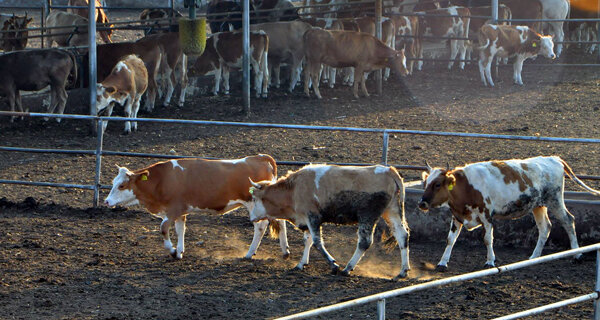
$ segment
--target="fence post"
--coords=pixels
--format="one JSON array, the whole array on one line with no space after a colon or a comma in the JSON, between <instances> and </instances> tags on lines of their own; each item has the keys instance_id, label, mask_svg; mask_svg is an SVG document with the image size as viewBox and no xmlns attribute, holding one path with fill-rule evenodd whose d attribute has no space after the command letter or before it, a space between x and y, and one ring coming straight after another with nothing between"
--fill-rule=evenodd
<instances>
[{"instance_id":1,"label":"fence post","mask_svg":"<svg viewBox=\"0 0 600 320\"><path fill-rule=\"evenodd\" d=\"M375 19L376 37L381 40L382 38L382 24L381 26L382 19L382 0L375 0ZM382 87L383 83L382 78L384 69L377 70L376 75L377 91L380 96L382 93ZM361 80L362 81L364 74L362 75L355 75L355 81Z\"/></svg>"},{"instance_id":2,"label":"fence post","mask_svg":"<svg viewBox=\"0 0 600 320\"><path fill-rule=\"evenodd\" d=\"M40 23L42 30L41 28L40 33L42 36L40 40L41 40L41 48L44 48L45 44L44 43L44 32L46 13L47 8L47 4L44 0L43 5L40 9L41 13L41 19Z\"/></svg>"},{"instance_id":3,"label":"fence post","mask_svg":"<svg viewBox=\"0 0 600 320\"><path fill-rule=\"evenodd\" d=\"M102 153L103 137L104 130L102 128L102 121L99 116L96 122L97 142L96 151L95 172L94 187L93 206L96 207L99 205L99 194L101 186L100 182Z\"/></svg>"},{"instance_id":4,"label":"fence post","mask_svg":"<svg viewBox=\"0 0 600 320\"><path fill-rule=\"evenodd\" d=\"M596 251L596 279L595 292L599 295L600 295L600 249ZM598 296L594 302L594 315L593 319L596 320L600 320L600 296Z\"/></svg>"},{"instance_id":5,"label":"fence post","mask_svg":"<svg viewBox=\"0 0 600 320\"><path fill-rule=\"evenodd\" d=\"M498 11L499 1L497 0L492 0L491 3L491 16L492 24L498 24ZM494 70L495 76L493 76L497 79L498 79L499 65L499 58L496 58L494 63L495 67L495 72Z\"/></svg>"},{"instance_id":6,"label":"fence post","mask_svg":"<svg viewBox=\"0 0 600 320\"><path fill-rule=\"evenodd\" d=\"M246 116L250 116L250 76L249 53L249 47L250 43L249 34L249 23L250 25L249 12L250 9L249 4L250 0L242 0L243 6L242 20L243 38L243 67L242 65L243 73L243 93L242 91L243 106L246 112ZM257 83L257 88L259 85Z\"/></svg>"},{"instance_id":7,"label":"fence post","mask_svg":"<svg viewBox=\"0 0 600 320\"><path fill-rule=\"evenodd\" d=\"M96 14L95 1L89 1L88 30L88 37L89 59L89 93L90 111L90 115L97 115L96 100L97 66L97 64L96 57L97 59L96 44ZM92 128L94 128L94 124L92 124Z\"/></svg>"},{"instance_id":8,"label":"fence post","mask_svg":"<svg viewBox=\"0 0 600 320\"><path fill-rule=\"evenodd\" d=\"M386 300L384 299L382 299L377 301L377 319L380 320L385 320L385 314Z\"/></svg>"},{"instance_id":9,"label":"fence post","mask_svg":"<svg viewBox=\"0 0 600 320\"><path fill-rule=\"evenodd\" d=\"M383 165L387 165L388 161L388 154L389 136L389 132L386 130L384 130L383 135L383 140L382 155L382 159L381 161Z\"/></svg>"}]
</instances>

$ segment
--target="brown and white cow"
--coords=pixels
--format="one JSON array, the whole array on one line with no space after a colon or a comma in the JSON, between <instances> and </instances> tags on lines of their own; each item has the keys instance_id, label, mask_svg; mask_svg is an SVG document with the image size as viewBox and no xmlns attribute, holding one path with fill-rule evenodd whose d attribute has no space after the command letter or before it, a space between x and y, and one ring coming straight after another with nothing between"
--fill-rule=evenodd
<instances>
[{"instance_id":1,"label":"brown and white cow","mask_svg":"<svg viewBox=\"0 0 600 320\"><path fill-rule=\"evenodd\" d=\"M578 42L593 42L598 40L598 34L597 32L599 24L598 22L583 21L570 21L567 25L566 31L569 33L570 40ZM583 0L570 0L570 6L569 19L594 19L600 17L600 13L595 6L598 6L593 1ZM597 44L587 44L585 47L585 51L590 54L592 54L597 46ZM580 47L581 43L576 46Z\"/></svg>"},{"instance_id":2,"label":"brown and white cow","mask_svg":"<svg viewBox=\"0 0 600 320\"><path fill-rule=\"evenodd\" d=\"M122 58L113 68L110 74L101 83L97 84L97 102L96 106L99 114L102 110L107 109L107 116L111 115L115 102L123 106L126 117L136 118L139 110L141 97L146 91L148 84L148 73L143 61L135 55L129 55ZM130 133L132 130L137 131L137 122L133 122L125 121L125 133ZM104 120L102 128L103 133L108 122Z\"/></svg>"},{"instance_id":3,"label":"brown and white cow","mask_svg":"<svg viewBox=\"0 0 600 320\"><path fill-rule=\"evenodd\" d=\"M46 31L49 43L51 46L53 41L60 47L85 46L88 44L88 19L85 18L73 13L63 12L65 11L52 10L46 19L46 27L50 27ZM66 28L55 28L63 26Z\"/></svg>"},{"instance_id":4,"label":"brown and white cow","mask_svg":"<svg viewBox=\"0 0 600 320\"><path fill-rule=\"evenodd\" d=\"M143 43L155 43L159 45L162 51L162 60L160 65L159 74L163 84L166 84L166 92L163 104L165 107L169 105L174 91L175 86L178 82L181 86L178 104L179 108L183 106L185 101L185 96L188 84L187 67L187 55L185 55L179 41L179 32L173 32L171 33L164 33L148 35L136 42Z\"/></svg>"},{"instance_id":5,"label":"brown and white cow","mask_svg":"<svg viewBox=\"0 0 600 320\"><path fill-rule=\"evenodd\" d=\"M29 23L34 19L32 18L28 18L26 12L25 16L18 16L14 15L0 14L0 38L0 48L5 52L20 50L24 50L26 48L28 40L28 32L27 28Z\"/></svg>"},{"instance_id":6,"label":"brown and white cow","mask_svg":"<svg viewBox=\"0 0 600 320\"><path fill-rule=\"evenodd\" d=\"M493 249L493 219L517 219L532 211L539 231L537 244L530 259L540 256L550 232L551 224L548 217L548 211L559 220L569 238L571 248L579 248L575 231L574 218L567 209L564 203L564 173L579 185L595 195L600 196L600 191L592 189L579 180L565 161L557 156L500 161L491 161L475 163L453 169L430 168L423 174L425 190L418 207L425 212L432 208L443 206L449 206L453 217L445 251L437 267L441 271L445 271L455 242L463 225L470 231L482 225L485 230L484 242L487 248L486 266L491 267L495 266L495 255Z\"/></svg>"},{"instance_id":7,"label":"brown and white cow","mask_svg":"<svg viewBox=\"0 0 600 320\"><path fill-rule=\"evenodd\" d=\"M96 23L101 24L110 24L109 20L99 0L95 0L96 12ZM112 29L104 30L105 26L98 26L99 31L98 32L105 43L112 43L111 37L112 33ZM89 10L86 8L67 8L67 12L73 13L78 15L87 19L89 16ZM69 0L68 3L69 6L84 6L88 8L89 4L88 0ZM115 27L111 23L111 25L106 26L110 28Z\"/></svg>"},{"instance_id":8,"label":"brown and white cow","mask_svg":"<svg viewBox=\"0 0 600 320\"><path fill-rule=\"evenodd\" d=\"M455 6L453 7L424 11L424 15L419 16L420 21L419 32L421 39L421 43L427 42L434 43L446 42L448 39L434 39L426 37L445 37L468 38L469 34L470 17L470 12L468 8ZM448 64L448 69L451 69L457 56L460 56L459 68L464 69L466 53L466 40L458 39L450 39L450 55L449 59L452 60ZM423 60L421 60L417 64L417 69L422 70ZM423 59L423 45L419 53L419 58Z\"/></svg>"},{"instance_id":9,"label":"brown and white cow","mask_svg":"<svg viewBox=\"0 0 600 320\"><path fill-rule=\"evenodd\" d=\"M405 277L410 268L408 243L409 231L404 214L404 198L405 194L403 180L394 167L376 166L359 167L353 166L309 165L276 181L264 181L253 184L252 194L254 206L250 213L250 218L253 222L265 219L286 219L304 231L305 250L303 256L295 269L302 269L309 261L310 248L314 244L327 260L334 273L339 272L339 266L334 259L325 248L321 234L321 225L325 223L346 224L358 224L358 238L356 250L341 274L348 275L353 270L372 243L374 227L382 216L391 230L400 248L402 263L401 271L394 279Z\"/></svg>"},{"instance_id":10,"label":"brown and white cow","mask_svg":"<svg viewBox=\"0 0 600 320\"><path fill-rule=\"evenodd\" d=\"M366 87L364 73L387 67L391 67L398 76L408 74L406 67L406 59L404 55L404 50L397 51L387 46L380 40L369 34L351 31L331 31L314 28L304 33L304 41L305 55L307 64L304 79L304 90L306 95L310 97L309 84L311 80L317 98L322 99L319 89L319 77L322 64L337 68L342 67L355 67L355 74L359 75L359 80L354 82L353 94L358 99L358 84L360 83L364 95L369 96Z\"/></svg>"},{"instance_id":11,"label":"brown and white cow","mask_svg":"<svg viewBox=\"0 0 600 320\"><path fill-rule=\"evenodd\" d=\"M419 36L419 18L415 16L407 16L393 15L391 18L396 29L395 36L396 41L395 48L404 48L406 56L409 60L407 63L407 68L410 74L412 74L415 61L421 51L421 41Z\"/></svg>"},{"instance_id":12,"label":"brown and white cow","mask_svg":"<svg viewBox=\"0 0 600 320\"><path fill-rule=\"evenodd\" d=\"M490 87L494 86L491 75L491 66L494 56L505 58L515 56L513 79L515 84L523 85L521 74L524 60L540 55L552 59L556 58L553 49L553 42L551 36L543 36L526 26L511 26L486 24L480 30L478 35L479 49L479 69L482 82L486 85L486 77Z\"/></svg>"},{"instance_id":13,"label":"brown and white cow","mask_svg":"<svg viewBox=\"0 0 600 320\"><path fill-rule=\"evenodd\" d=\"M140 15L141 24L146 27L144 30L144 35L173 32L178 32L178 25L175 18L183 17L179 11L175 10L173 12L173 16L170 15L170 10L157 8L153 8L151 9L146 9L141 12Z\"/></svg>"},{"instance_id":14,"label":"brown and white cow","mask_svg":"<svg viewBox=\"0 0 600 320\"><path fill-rule=\"evenodd\" d=\"M288 91L292 92L300 79L300 75L302 70L302 62L304 58L304 49L303 36L306 31L312 28L310 24L300 21L283 21L281 22L274 22L250 25L250 30L255 31L263 30L269 38L268 64L273 72L268 73L275 77L274 81L276 89L280 87L280 65L283 63L289 63L291 71Z\"/></svg>"},{"instance_id":15,"label":"brown and white cow","mask_svg":"<svg viewBox=\"0 0 600 320\"><path fill-rule=\"evenodd\" d=\"M508 6L512 14L512 19L526 19L532 21L523 22L519 22L515 24L522 25L526 25L535 30L542 30L542 23L534 20L542 19L542 10L543 12L542 4L540 0L529 0L525 1L521 0L500 0L499 2Z\"/></svg>"},{"instance_id":16,"label":"brown and white cow","mask_svg":"<svg viewBox=\"0 0 600 320\"><path fill-rule=\"evenodd\" d=\"M39 91L50 85L50 96L51 100L48 109L48 113L53 113L58 105L58 113L63 114L68 97L65 87L68 83L69 77L72 77L72 82L76 81L77 75L77 67L75 56L70 52L58 49L37 49L29 51L17 51L0 55L0 96L7 96L11 111L15 111L15 105L18 107L20 112L28 112L28 108L23 109L20 93L20 90L29 91ZM11 117L11 122L13 121L15 117ZM61 118L56 118L59 123Z\"/></svg>"},{"instance_id":17,"label":"brown and white cow","mask_svg":"<svg viewBox=\"0 0 600 320\"><path fill-rule=\"evenodd\" d=\"M159 162L145 168L133 171L120 166L118 175L113 179L113 186L105 201L105 205L112 206L120 205L127 206L139 204L145 207L149 212L162 218L161 229L165 247L174 258L182 259L184 251L184 239L186 215L195 212L205 212L223 214L243 205L251 211L253 205L249 189L251 185L249 179L259 180L274 180L277 176L277 165L272 157L263 154L232 160L181 159ZM245 258L251 258L256 252L268 225L269 221L254 222L254 238ZM280 220L275 227L279 227L280 244L284 257L289 257L285 221ZM170 239L170 227L174 223L178 239L176 250Z\"/></svg>"},{"instance_id":18,"label":"brown and white cow","mask_svg":"<svg viewBox=\"0 0 600 320\"><path fill-rule=\"evenodd\" d=\"M470 20L470 31L469 29L470 35L477 34L479 30L484 24L491 23L492 6L480 6L478 7L469 7L472 16ZM512 19L512 14L509 7L503 4L499 4L498 9L498 19L503 20L508 20ZM473 46L468 44L467 49L466 59L471 60L472 56ZM510 25L510 22L502 22L497 24L504 25ZM476 18L478 17L491 17L489 18Z\"/></svg>"},{"instance_id":19,"label":"brown and white cow","mask_svg":"<svg viewBox=\"0 0 600 320\"><path fill-rule=\"evenodd\" d=\"M242 32L220 32L214 34L207 39L204 53L195 62L193 68L196 73L200 75L207 75L214 74L215 78L215 85L213 91L214 96L218 94L222 76L224 81L225 94L229 94L229 71L231 68L240 69L242 66ZM269 80L268 65L267 58L268 60L269 38L263 30L258 32L250 32L250 61L254 74L254 82L257 97L267 97Z\"/></svg>"}]
</instances>

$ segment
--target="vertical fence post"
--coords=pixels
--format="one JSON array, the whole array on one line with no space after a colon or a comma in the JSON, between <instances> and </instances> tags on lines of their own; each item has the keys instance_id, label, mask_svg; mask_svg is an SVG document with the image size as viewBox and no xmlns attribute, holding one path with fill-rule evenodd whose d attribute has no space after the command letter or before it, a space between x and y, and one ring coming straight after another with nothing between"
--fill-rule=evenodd
<instances>
[{"instance_id":1,"label":"vertical fence post","mask_svg":"<svg viewBox=\"0 0 600 320\"><path fill-rule=\"evenodd\" d=\"M386 303L385 299L382 299L377 301L377 319L380 320L385 320L385 311Z\"/></svg>"},{"instance_id":2,"label":"vertical fence post","mask_svg":"<svg viewBox=\"0 0 600 320\"><path fill-rule=\"evenodd\" d=\"M600 250L596 250L596 278L595 291L596 293L600 294ZM600 320L600 297L598 297L594 302L594 315L593 319L596 320Z\"/></svg>"},{"instance_id":3,"label":"vertical fence post","mask_svg":"<svg viewBox=\"0 0 600 320\"><path fill-rule=\"evenodd\" d=\"M249 25L250 21L249 16L249 11L250 9L249 4L250 0L242 0L243 4L242 22L243 36L243 67L242 65L243 73L243 90L242 94L243 100L243 106L246 112L246 116L250 116L250 76L249 53L249 47L250 43L249 34Z\"/></svg>"},{"instance_id":4,"label":"vertical fence post","mask_svg":"<svg viewBox=\"0 0 600 320\"><path fill-rule=\"evenodd\" d=\"M491 23L494 24L498 24L498 11L499 1L497 0L492 0L491 3ZM494 63L495 67L495 72L494 70L495 76L493 76L497 79L498 79L499 65L499 58L496 58Z\"/></svg>"},{"instance_id":5,"label":"vertical fence post","mask_svg":"<svg viewBox=\"0 0 600 320\"><path fill-rule=\"evenodd\" d=\"M381 161L383 165L387 165L388 159L388 154L389 136L389 132L386 130L384 130L383 135L383 140L382 155L382 159Z\"/></svg>"},{"instance_id":6,"label":"vertical fence post","mask_svg":"<svg viewBox=\"0 0 600 320\"><path fill-rule=\"evenodd\" d=\"M381 40L382 38L382 24L381 26L382 18L382 4L383 0L375 0L375 19L376 37ZM382 88L383 84L382 79L384 69L379 69L376 73L377 92L380 96L382 93ZM355 81L363 78L364 74L362 75L355 75Z\"/></svg>"},{"instance_id":7,"label":"vertical fence post","mask_svg":"<svg viewBox=\"0 0 600 320\"><path fill-rule=\"evenodd\" d=\"M100 185L101 169L102 152L103 138L102 121L99 116L96 122L97 142L95 156L96 154L95 167L94 192L93 201L93 206L96 207L99 205L99 195L101 184Z\"/></svg>"},{"instance_id":8,"label":"vertical fence post","mask_svg":"<svg viewBox=\"0 0 600 320\"><path fill-rule=\"evenodd\" d=\"M44 40L44 33L45 21L46 17L47 5L46 1L44 1L44 7L43 5L40 9L41 15L41 19L40 23L42 30L41 28L40 33L42 36L40 40L41 40L41 48L44 48L45 45Z\"/></svg>"}]
</instances>

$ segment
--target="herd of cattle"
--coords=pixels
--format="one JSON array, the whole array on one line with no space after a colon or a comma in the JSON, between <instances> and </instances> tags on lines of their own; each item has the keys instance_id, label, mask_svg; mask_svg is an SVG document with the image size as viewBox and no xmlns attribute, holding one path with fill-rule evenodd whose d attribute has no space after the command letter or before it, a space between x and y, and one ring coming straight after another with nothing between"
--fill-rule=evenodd
<instances>
[{"instance_id":1,"label":"herd of cattle","mask_svg":"<svg viewBox=\"0 0 600 320\"><path fill-rule=\"evenodd\" d=\"M423 67L423 48L432 43L449 43L450 52L448 68L452 68L456 60L462 70L474 50L479 57L479 72L484 85L494 86L491 75L491 65L494 57L515 57L513 81L522 86L521 71L524 60L539 55L552 59L561 55L564 37L563 22L542 23L535 21L520 25L488 24L491 13L490 1L456 0L449 2L427 1L411 6L402 5L401 1L385 1L387 16L382 19L382 41L375 37L375 17L363 16L367 10L355 6L348 10L346 0L307 0L306 4L330 4L329 11L319 12L322 7L309 8L302 13L288 0L254 1L251 23L250 50L256 96L267 97L269 85L280 86L280 65L287 64L290 70L288 91L293 91L304 72L304 93L310 96L311 85L316 96L320 99L319 83L327 83L331 88L336 84L336 74L341 74L344 84L353 85L354 96L358 98L358 85L368 97L365 81L371 71L385 68L384 79L393 72L398 76L408 75ZM145 9L140 16L147 36L134 42L111 43L112 25L103 9L98 9L96 16L103 44L97 44L98 111L110 115L114 103L124 104L126 116L135 117L139 109L141 95L145 93L145 110L152 111L158 96L163 98L163 105L169 105L175 88L179 84L181 88L178 104L183 105L188 84L188 69L199 75L214 75L213 94L218 95L222 81L225 93L229 93L229 70L241 68L242 58L242 34L234 29L240 27L239 3L223 0L209 3L207 11L211 31L204 54L188 59L179 45L176 25L168 24L169 12L159 9ZM35 91L50 86L49 113L58 106L58 112L63 112L67 97L65 87L77 83L76 59L73 54L61 49L24 50L27 43L27 26L33 19L14 15L0 15L0 45L5 51L22 50L0 55L0 93L7 96L11 110L23 111L19 90ZM74 9L66 11L52 10L46 20L48 41L62 47L76 47L75 54L83 56L80 75L87 74L87 9ZM500 0L499 19L559 19L585 17L596 14L577 9L576 3L584 0L572 0L571 7L567 0ZM566 23L575 38L595 40L597 23ZM132 72L125 62L133 54L143 61L145 72ZM69 4L75 6L87 5L87 0L69 0ZM545 37L536 31L547 30L550 35ZM126 124L126 133L137 126ZM78 79L87 86L87 76ZM475 32L478 40L469 40ZM553 38L558 42L555 54Z\"/></svg>"},{"instance_id":2,"label":"herd of cattle","mask_svg":"<svg viewBox=\"0 0 600 320\"><path fill-rule=\"evenodd\" d=\"M401 271L394 279L406 277L409 270L409 229L405 216L405 196L404 181L395 168L380 165L363 167L326 165L309 165L278 179L276 162L271 156L262 154L233 160L177 159L160 162L135 171L120 166L109 194L104 201L107 206L123 206L140 205L163 219L160 228L165 247L174 258L181 259L185 250L184 244L186 215L195 212L222 214L243 206L248 209L251 221L254 225L254 237L245 258L254 256L269 224L273 235L278 234L284 259L290 255L286 231L286 220L304 232L304 253L295 268L302 270L309 262L310 249L314 245L329 263L333 273L350 274L372 243L375 226L382 217L393 235L388 240L396 240L401 252ZM590 188L579 179L564 160L554 156L516 160L479 162L456 168L429 168L423 175L424 193L417 207L426 212L431 208L447 206L453 214L445 251L437 266L437 271L445 271L454 244L463 226L469 230L483 226L485 233L484 240L487 250L486 267L495 267L492 219L517 219L532 211L539 232L537 244L530 258L540 257L551 228L548 211L559 221L569 237L571 249L578 247L573 216L568 211L564 203L564 173L580 186L595 195L600 197L600 191ZM355 251L343 271L324 246L320 228L323 223L346 224L358 224L358 239ZM171 241L170 228L174 224L178 240L176 248Z\"/></svg>"}]
</instances>

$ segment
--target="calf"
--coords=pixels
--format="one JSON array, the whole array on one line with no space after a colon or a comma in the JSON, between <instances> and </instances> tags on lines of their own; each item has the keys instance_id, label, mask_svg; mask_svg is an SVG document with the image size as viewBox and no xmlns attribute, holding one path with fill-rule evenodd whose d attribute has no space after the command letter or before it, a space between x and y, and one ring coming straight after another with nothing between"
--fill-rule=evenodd
<instances>
[{"instance_id":1,"label":"calf","mask_svg":"<svg viewBox=\"0 0 600 320\"><path fill-rule=\"evenodd\" d=\"M99 24L105 24L105 25L110 23L108 18L102 7L102 3L98 0L95 0L96 12L96 23ZM108 29L104 30L105 26L98 26L99 31L98 32L105 43L112 43L111 37L112 33L112 29L109 29L115 26L110 24ZM87 19L89 16L89 9L85 8L67 8L67 12L72 13L78 15ZM68 3L69 6L84 6L88 8L89 4L88 0L69 0Z\"/></svg>"},{"instance_id":2,"label":"calf","mask_svg":"<svg viewBox=\"0 0 600 320\"><path fill-rule=\"evenodd\" d=\"M470 20L469 29L470 34L477 34L479 30L484 24L491 23L491 14L492 8L491 6L482 6L478 7L469 7L472 16ZM503 4L499 4L498 9L498 19L504 20L508 20L512 19L512 14L510 10L507 6ZM471 60L472 56L473 46L468 44L467 48L466 59ZM505 25L509 25L509 22L502 22L498 24ZM473 18L478 16L483 17L490 17L490 18Z\"/></svg>"},{"instance_id":3,"label":"calf","mask_svg":"<svg viewBox=\"0 0 600 320\"><path fill-rule=\"evenodd\" d=\"M273 74L275 78L275 87L280 88L280 64L284 62L290 64L291 72L290 71L289 92L293 91L297 82L299 81L302 68L302 62L304 58L304 49L303 36L306 31L312 28L310 24L300 21L292 21L288 22L275 22L251 25L249 30L257 31L261 30L265 32L269 39L269 43L268 64L274 72L268 74Z\"/></svg>"},{"instance_id":4,"label":"calf","mask_svg":"<svg viewBox=\"0 0 600 320\"><path fill-rule=\"evenodd\" d=\"M493 161L475 163L453 169L429 168L428 172L423 173L425 191L419 204L420 209L427 212L429 208L448 206L452 213L452 221L445 251L437 267L441 271L445 271L455 242L463 225L470 231L482 225L485 230L484 242L487 248L486 267L495 267L495 255L493 249L493 230L492 219L517 219L532 211L539 231L537 244L529 259L539 257L549 235L551 224L548 217L548 211L559 220L570 240L571 249L578 248L573 216L569 213L564 203L564 174L566 174L579 185L591 193L600 196L600 191L592 189L579 180L565 161L554 155L553 157L538 157L521 160Z\"/></svg>"},{"instance_id":5,"label":"calf","mask_svg":"<svg viewBox=\"0 0 600 320\"><path fill-rule=\"evenodd\" d=\"M179 35L176 31L172 33L164 33L146 36L137 42L150 44L154 43L159 45L162 51L162 60L160 65L159 74L163 83L166 83L166 93L163 105L169 106L174 90L175 86L179 81L181 88L178 104L179 108L183 106L185 101L185 95L188 83L187 70L187 55L184 54L179 41Z\"/></svg>"},{"instance_id":6,"label":"calf","mask_svg":"<svg viewBox=\"0 0 600 320\"><path fill-rule=\"evenodd\" d=\"M225 94L229 94L229 69L234 67L238 69L242 67L242 32L220 32L212 35L206 42L206 47L204 52L196 61L193 67L194 71L201 75L215 74L215 85L213 91L214 96L218 94L221 79L221 75L224 80ZM268 56L269 39L264 31L250 32L250 62L255 76L254 79L255 88L257 97L267 97L269 77L267 60Z\"/></svg>"},{"instance_id":7,"label":"calf","mask_svg":"<svg viewBox=\"0 0 600 320\"><path fill-rule=\"evenodd\" d=\"M46 26L50 28L47 31L47 37L50 47L54 41L59 47L82 46L86 46L88 43L88 19L85 18L73 13L54 10L50 12L50 13L46 19ZM55 28L63 26L66 28Z\"/></svg>"},{"instance_id":8,"label":"calf","mask_svg":"<svg viewBox=\"0 0 600 320\"><path fill-rule=\"evenodd\" d=\"M29 23L34 19L32 18L28 18L26 14L23 16L0 14L0 28L2 32L0 35L0 48L5 52L20 50L24 50L26 48L28 40L28 32L27 28ZM5 32L7 31L13 31L11 32Z\"/></svg>"},{"instance_id":9,"label":"calf","mask_svg":"<svg viewBox=\"0 0 600 320\"><path fill-rule=\"evenodd\" d=\"M27 107L24 111L21 100L20 90L31 91L38 91L43 89L49 85L51 102L48 108L48 114L53 112L58 105L58 113L63 114L68 95L65 89L70 75L74 82L77 77L77 67L75 57L72 53L58 49L38 49L29 51L17 51L0 55L0 95L7 96L11 110L15 112L15 105L18 107L20 112L29 112ZM61 118L56 118L59 123ZM11 122L15 119L12 116Z\"/></svg>"},{"instance_id":10,"label":"calf","mask_svg":"<svg viewBox=\"0 0 600 320\"><path fill-rule=\"evenodd\" d=\"M494 86L491 75L491 66L494 56L498 56L503 58L515 56L513 79L515 84L523 85L521 74L524 60L541 55L551 59L557 58L553 51L553 42L551 36L543 36L526 26L515 26L497 25L485 24L480 30L478 35L479 49L479 69L482 82L486 85L486 77L490 87Z\"/></svg>"},{"instance_id":11,"label":"calf","mask_svg":"<svg viewBox=\"0 0 600 320\"><path fill-rule=\"evenodd\" d=\"M354 82L354 96L358 99L358 85L360 81L364 96L369 96L366 87L364 73L390 66L398 75L406 75L408 72L406 68L406 59L404 55L404 50L397 51L387 46L380 40L369 34L350 31L331 31L314 28L304 33L304 45L307 64L304 81L304 90L306 95L310 97L309 88L309 82L311 78L316 97L322 98L319 89L319 74L322 63L334 67L354 67L359 79Z\"/></svg>"},{"instance_id":12,"label":"calf","mask_svg":"<svg viewBox=\"0 0 600 320\"><path fill-rule=\"evenodd\" d=\"M258 155L235 160L182 159L160 162L133 172L123 167L119 168L119 173L113 180L113 186L104 203L109 206L142 204L151 214L162 217L161 230L165 247L174 258L182 259L184 251L184 239L186 215L193 212L206 212L223 214L243 205L251 211L253 205L249 191L250 183L249 179L259 180L275 180L277 175L277 167L273 158L267 155ZM251 258L255 253L265 232L268 221L254 223L254 238L246 257ZM289 257L285 221L278 221L280 244L284 257ZM177 249L173 248L170 238L170 227L174 223L178 238Z\"/></svg>"},{"instance_id":13,"label":"calf","mask_svg":"<svg viewBox=\"0 0 600 320\"><path fill-rule=\"evenodd\" d=\"M309 165L276 181L264 181L257 183L252 182L253 186L252 193L254 206L250 212L250 218L253 222L265 219L286 219L304 231L305 248L303 256L296 268L301 270L308 263L310 248L314 244L327 260L334 274L339 271L339 266L325 248L321 234L321 223L350 224L358 224L358 240L355 252L341 274L349 275L372 243L374 227L381 216L392 231L401 250L402 266L400 273L394 279L405 277L410 269L408 247L409 230L404 215L404 188L402 179L393 167L375 166L362 167L323 165Z\"/></svg>"},{"instance_id":14,"label":"calf","mask_svg":"<svg viewBox=\"0 0 600 320\"><path fill-rule=\"evenodd\" d=\"M147 89L148 83L148 73L143 61L138 57L134 55L129 55L122 58L114 67L109 75L102 82L97 85L97 109L98 113L107 108L107 116L111 115L115 103L123 104L126 117L131 117L136 118L139 109L141 97ZM132 129L137 131L137 122L131 122L127 121L125 124L125 133L130 133ZM108 122L104 120L102 128L103 133Z\"/></svg>"}]
</instances>

